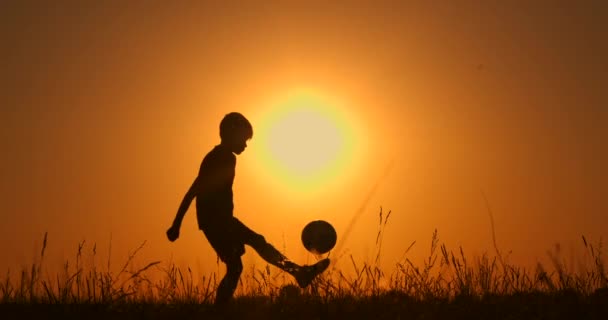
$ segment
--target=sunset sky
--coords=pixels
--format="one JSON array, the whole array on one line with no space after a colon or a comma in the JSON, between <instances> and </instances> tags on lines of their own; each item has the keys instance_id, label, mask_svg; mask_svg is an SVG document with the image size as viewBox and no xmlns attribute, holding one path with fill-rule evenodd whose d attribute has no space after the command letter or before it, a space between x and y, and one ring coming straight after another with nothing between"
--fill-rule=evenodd
<instances>
[{"instance_id":1,"label":"sunset sky","mask_svg":"<svg viewBox=\"0 0 608 320\"><path fill-rule=\"evenodd\" d=\"M300 242L300 231L309 220L324 219L336 226L340 246L360 262L372 259L380 209L392 212L383 239L382 262L387 269L395 265L411 242L418 241L409 254L415 260L427 256L434 229L449 249L461 247L472 256L493 251L490 217L482 194L486 195L493 213L497 245L517 263L533 265L559 242L567 257L582 255L582 235L592 242L608 238L608 40L608 7L601 1L530 1L478 2L428 1L381 4L377 2L324 4L317 2L294 4L263 2L188 4L138 2L54 4L54 2L18 2L0 5L1 64L0 117L0 215L0 273L33 262L45 232L49 235L47 265L58 265L75 254L78 242L96 243L101 256L106 256L110 246L117 265L144 240L143 259L174 261L204 272L217 270L216 257L196 224L194 204L186 215L179 240L171 244L164 235L205 154L219 142L219 122L226 113L237 110L250 119L255 131L246 151L238 157L234 189L235 215L297 262L313 262ZM347 238L341 237L361 206L365 206ZM244 262L262 264L261 259L248 247Z\"/></svg>"}]
</instances>

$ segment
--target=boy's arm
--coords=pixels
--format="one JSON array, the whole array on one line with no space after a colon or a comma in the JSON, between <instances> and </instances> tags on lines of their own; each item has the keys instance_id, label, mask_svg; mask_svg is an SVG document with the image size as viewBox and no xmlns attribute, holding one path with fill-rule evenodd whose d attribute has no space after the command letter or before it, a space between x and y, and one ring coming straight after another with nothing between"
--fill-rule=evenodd
<instances>
[{"instance_id":1,"label":"boy's arm","mask_svg":"<svg viewBox=\"0 0 608 320\"><path fill-rule=\"evenodd\" d=\"M178 211L171 227L167 232L167 235L170 241L175 241L179 236L179 230L181 226L182 221L190 205L196 194L197 186L199 182L198 177L193 181L191 186L185 195L179 207Z\"/></svg>"}]
</instances>

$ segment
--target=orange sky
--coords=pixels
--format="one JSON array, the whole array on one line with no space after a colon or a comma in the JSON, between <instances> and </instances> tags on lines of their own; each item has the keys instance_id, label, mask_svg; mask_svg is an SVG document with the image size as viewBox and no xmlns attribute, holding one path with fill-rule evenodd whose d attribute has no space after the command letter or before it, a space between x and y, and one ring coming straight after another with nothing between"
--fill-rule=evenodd
<instances>
[{"instance_id":1,"label":"orange sky","mask_svg":"<svg viewBox=\"0 0 608 320\"><path fill-rule=\"evenodd\" d=\"M490 222L481 192L485 192L493 209L498 245L520 263L535 263L557 242L579 251L581 234L594 241L608 236L606 191L608 152L605 140L608 135L608 43L604 40L608 10L599 2L540 3L536 1L498 4L370 4L215 4L150 6L141 4L99 5L4 4L0 14L2 53L0 204L0 270L31 262L45 231L49 232L49 264L73 257L78 242L84 240L106 250L111 239L117 262L146 239L145 255L151 259L169 259L205 270L216 270L216 258L196 224L194 207L187 213L180 240L169 244L164 235L206 152L219 142L218 122L225 113L238 110L249 117L256 131L263 122L273 100L301 87L330 98L352 128L356 150L344 170L311 192L304 192L278 178L276 169L258 162L262 143L255 134L246 152L239 156L235 184L235 215L299 262L310 261L298 239L301 228L311 219L325 219L335 224L339 237L391 160L396 160L389 176L383 180L343 246L359 260L368 259L373 252L379 208L393 211L385 234L382 261L391 268L412 241L418 241L412 256L424 257L434 228L449 248L461 246L472 255L492 250ZM249 248L245 261L261 261Z\"/></svg>"}]
</instances>

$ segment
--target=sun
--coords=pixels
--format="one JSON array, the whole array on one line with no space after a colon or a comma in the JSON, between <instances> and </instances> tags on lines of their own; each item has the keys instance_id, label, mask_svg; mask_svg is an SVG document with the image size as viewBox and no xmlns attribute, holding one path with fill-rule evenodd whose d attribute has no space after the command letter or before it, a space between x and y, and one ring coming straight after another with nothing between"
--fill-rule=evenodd
<instances>
[{"instance_id":1,"label":"sun","mask_svg":"<svg viewBox=\"0 0 608 320\"><path fill-rule=\"evenodd\" d=\"M302 190L317 187L327 180L338 175L347 164L352 148L352 136L349 127L337 107L331 104L328 100L313 94L300 93L291 96L278 103L268 115L260 133L263 150L264 162L281 178L291 186Z\"/></svg>"},{"instance_id":2,"label":"sun","mask_svg":"<svg viewBox=\"0 0 608 320\"><path fill-rule=\"evenodd\" d=\"M286 114L273 125L269 129L268 146L270 154L279 162L294 174L304 176L309 176L329 165L335 160L344 142L344 138L335 124L332 120L315 109L307 107L301 107Z\"/></svg>"}]
</instances>

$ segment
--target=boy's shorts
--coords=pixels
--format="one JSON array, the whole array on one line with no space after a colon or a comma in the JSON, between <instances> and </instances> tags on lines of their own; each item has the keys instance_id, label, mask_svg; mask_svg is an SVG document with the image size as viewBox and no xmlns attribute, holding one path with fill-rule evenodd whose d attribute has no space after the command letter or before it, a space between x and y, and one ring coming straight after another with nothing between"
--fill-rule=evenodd
<instances>
[{"instance_id":1,"label":"boy's shorts","mask_svg":"<svg viewBox=\"0 0 608 320\"><path fill-rule=\"evenodd\" d=\"M227 224L210 224L205 226L202 230L209 242L220 258L225 263L238 259L245 253L244 245L247 244L252 243L256 238L261 236L250 229L235 217L232 217Z\"/></svg>"}]
</instances>

